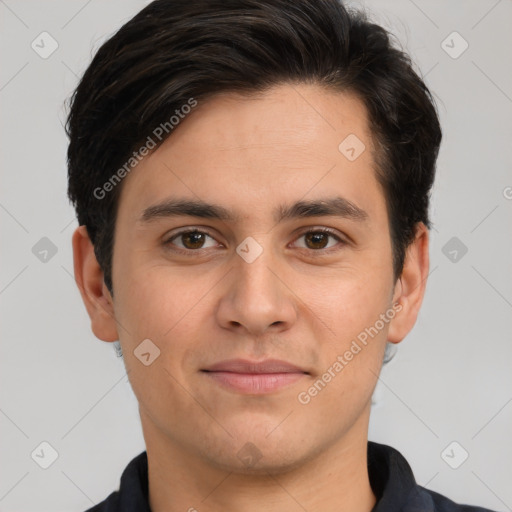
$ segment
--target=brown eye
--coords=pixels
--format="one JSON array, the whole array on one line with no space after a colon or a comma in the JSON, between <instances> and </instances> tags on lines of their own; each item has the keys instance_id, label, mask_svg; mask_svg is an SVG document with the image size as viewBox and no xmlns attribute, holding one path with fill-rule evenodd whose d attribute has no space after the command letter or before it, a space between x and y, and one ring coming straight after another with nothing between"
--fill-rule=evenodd
<instances>
[{"instance_id":1,"label":"brown eye","mask_svg":"<svg viewBox=\"0 0 512 512\"><path fill-rule=\"evenodd\" d=\"M207 233L202 231L196 230L191 230L189 231L184 231L175 235L165 242L165 245L174 245L179 248L191 251L203 249L209 247L215 246L215 240ZM209 237L214 243L211 245L205 247L205 243ZM182 243L176 243L176 241L180 242Z\"/></svg>"},{"instance_id":2,"label":"brown eye","mask_svg":"<svg viewBox=\"0 0 512 512\"><path fill-rule=\"evenodd\" d=\"M180 235L185 247L189 249L196 249L200 248L204 244L205 238L205 234L198 232L191 232Z\"/></svg>"},{"instance_id":3,"label":"brown eye","mask_svg":"<svg viewBox=\"0 0 512 512\"><path fill-rule=\"evenodd\" d=\"M311 230L304 233L300 236L298 240L304 239L304 244L302 245L299 244L299 247L312 250L317 251L325 249L329 249L337 244L336 243L329 245L331 239L336 241L342 245L344 244L344 241L337 235L330 230L326 229L317 229L315 230Z\"/></svg>"},{"instance_id":4,"label":"brown eye","mask_svg":"<svg viewBox=\"0 0 512 512\"><path fill-rule=\"evenodd\" d=\"M330 235L320 232L310 232L305 235L306 244L308 248L315 249L321 249L325 248L328 242Z\"/></svg>"}]
</instances>

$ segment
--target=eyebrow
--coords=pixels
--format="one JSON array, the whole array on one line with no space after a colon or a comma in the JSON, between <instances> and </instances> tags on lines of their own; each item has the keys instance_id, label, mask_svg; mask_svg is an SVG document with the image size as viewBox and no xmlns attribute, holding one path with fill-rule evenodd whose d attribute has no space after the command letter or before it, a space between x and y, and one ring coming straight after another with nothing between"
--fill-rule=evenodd
<instances>
[{"instance_id":1,"label":"eyebrow","mask_svg":"<svg viewBox=\"0 0 512 512\"><path fill-rule=\"evenodd\" d=\"M342 197L335 197L326 199L299 201L291 205L280 205L273 211L274 222L279 223L285 220L300 218L307 218L321 216L333 216L361 222L368 220L368 213L350 201ZM240 221L240 216L219 205L207 203L201 200L194 200L174 198L169 198L160 203L147 207L139 218L138 223L145 224L157 219L162 218L185 216L213 219L234 223Z\"/></svg>"}]
</instances>

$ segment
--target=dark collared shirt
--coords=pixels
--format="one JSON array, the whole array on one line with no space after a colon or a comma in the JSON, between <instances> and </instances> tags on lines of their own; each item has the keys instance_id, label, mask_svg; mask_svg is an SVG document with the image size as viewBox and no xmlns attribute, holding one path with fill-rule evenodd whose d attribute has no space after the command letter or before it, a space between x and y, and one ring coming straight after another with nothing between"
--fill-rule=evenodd
<instances>
[{"instance_id":1,"label":"dark collared shirt","mask_svg":"<svg viewBox=\"0 0 512 512\"><path fill-rule=\"evenodd\" d=\"M492 512L480 507L465 505L460 505L437 493L424 488L416 484L411 468L405 458L396 450L389 446L368 441L368 468L370 484L377 499L377 502L371 512ZM148 471L147 452L142 452L129 463L122 475L119 491L112 492L107 499L85 512L151 512L148 497Z\"/></svg>"}]
</instances>

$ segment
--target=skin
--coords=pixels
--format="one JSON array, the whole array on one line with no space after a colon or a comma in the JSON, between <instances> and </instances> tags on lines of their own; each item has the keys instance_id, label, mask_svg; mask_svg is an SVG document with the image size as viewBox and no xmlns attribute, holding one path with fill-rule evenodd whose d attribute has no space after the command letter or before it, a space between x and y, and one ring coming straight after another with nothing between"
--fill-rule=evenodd
<instances>
[{"instance_id":1,"label":"skin","mask_svg":"<svg viewBox=\"0 0 512 512\"><path fill-rule=\"evenodd\" d=\"M225 93L198 105L159 148L143 160L123 181L115 233L113 260L114 300L108 291L84 226L78 227L73 236L75 275L96 336L107 343L120 339L129 379L139 402L140 416L148 454L150 504L153 512L186 510L211 511L370 511L376 500L370 488L366 463L368 426L372 394L381 368L386 341L398 344L414 326L424 294L429 265L427 228L419 222L414 242L409 246L402 275L395 281L392 269L392 251L385 199L373 169L372 143L365 106L355 96L310 85L281 84L254 98ZM243 395L220 386L200 370L216 362L230 358L286 360L309 372L297 382L267 395ZM286 220L276 225L272 211L279 204L342 196L368 213L365 221L329 216ZM144 209L170 197L198 199L224 206L239 216L236 222L185 216L138 221ZM395 304L402 309L307 405L298 402L298 393L306 391L349 347L356 337ZM348 134L356 134L367 148L355 161L349 161L337 148ZM142 340L149 338L159 348L161 355L146 367L133 353ZM264 250L256 260L248 264L235 250L250 235ZM236 453L250 441L262 457L250 467L245 466ZM207 229L201 253L201 245L182 236L168 241L181 228ZM306 231L321 227L331 228L345 244L333 237L308 242Z\"/></svg>"}]
</instances>

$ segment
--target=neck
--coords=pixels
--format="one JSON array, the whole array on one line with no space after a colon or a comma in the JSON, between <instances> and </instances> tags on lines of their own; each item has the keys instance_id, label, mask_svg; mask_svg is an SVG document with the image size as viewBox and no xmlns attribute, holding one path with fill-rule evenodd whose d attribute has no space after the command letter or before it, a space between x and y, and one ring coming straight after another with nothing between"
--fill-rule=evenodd
<instances>
[{"instance_id":1,"label":"neck","mask_svg":"<svg viewBox=\"0 0 512 512\"><path fill-rule=\"evenodd\" d=\"M367 465L367 417L360 417L361 425L356 425L340 439L317 453L307 461L302 461L293 469L282 472L265 471L258 474L244 474L232 471L226 471L210 465L201 457L167 437L141 415L148 456L149 500L152 512L236 512L241 511L290 512L303 510L329 512L370 512L377 501L370 487Z\"/></svg>"}]
</instances>

